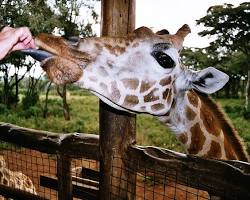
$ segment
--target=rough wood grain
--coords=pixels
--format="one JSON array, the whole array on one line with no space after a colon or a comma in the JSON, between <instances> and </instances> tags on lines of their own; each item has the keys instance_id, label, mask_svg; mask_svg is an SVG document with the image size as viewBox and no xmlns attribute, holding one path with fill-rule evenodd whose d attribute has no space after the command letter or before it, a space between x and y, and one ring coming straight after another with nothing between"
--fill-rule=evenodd
<instances>
[{"instance_id":1,"label":"rough wood grain","mask_svg":"<svg viewBox=\"0 0 250 200\"><path fill-rule=\"evenodd\" d=\"M91 200L97 200L98 198L98 188L96 187L85 185L82 184L78 182L77 183L73 181L72 187L73 189L72 191L74 198L77 198ZM40 178L40 182L41 186L52 189L58 191L58 181L57 179L53 177L41 176Z\"/></svg>"},{"instance_id":2,"label":"rough wood grain","mask_svg":"<svg viewBox=\"0 0 250 200\"><path fill-rule=\"evenodd\" d=\"M229 199L250 199L250 164L236 161L228 161L204 159L199 157L183 154L155 147L144 147L133 145L127 150L127 165L133 170L144 173L147 169L147 173L152 175L156 178L164 180L165 177L176 180L180 184L207 191L211 194Z\"/></svg>"},{"instance_id":3,"label":"rough wood grain","mask_svg":"<svg viewBox=\"0 0 250 200\"><path fill-rule=\"evenodd\" d=\"M61 200L72 200L73 198L73 189L72 185L71 166L71 159L67 156L63 154L58 154L57 157L57 168L58 186L58 199Z\"/></svg>"},{"instance_id":4,"label":"rough wood grain","mask_svg":"<svg viewBox=\"0 0 250 200\"><path fill-rule=\"evenodd\" d=\"M131 127L130 116L128 116L128 121L123 121L124 125L119 131L125 134L120 134L121 137L112 137L115 133L113 132L109 135L105 137L107 144L116 144L115 148L106 150L105 153L113 153L112 156L123 156L123 162L120 162L120 159L114 159L106 161L105 165L111 168L115 166L121 167L122 165L125 175L120 176L125 179L124 184L128 182L135 181L133 176L125 174L127 166L133 175L137 172L145 173L145 168L149 176L153 174L157 178L162 179L165 175L183 185L207 191L215 195L224 197L227 199L250 199L250 163L234 161L211 160L187 155L164 149L155 147L147 147L131 145L134 141L127 132L129 131L127 127ZM92 159L98 159L98 136L85 134L58 134L19 127L14 125L4 123L0 123L0 140L8 142L43 152L56 154L63 153L71 157L79 157L83 156ZM8 195L27 195L6 187L0 185L0 193ZM121 175L119 170L113 172L118 177ZM133 197L124 194L128 200ZM99 181L99 177L91 180ZM107 171L112 175L112 171ZM98 177L99 172L96 172ZM103 171L100 176L103 176ZM116 185L116 182L111 183ZM125 149L121 147L126 147ZM64 161L62 161L63 166Z\"/></svg>"},{"instance_id":5,"label":"rough wood grain","mask_svg":"<svg viewBox=\"0 0 250 200\"><path fill-rule=\"evenodd\" d=\"M12 199L25 200L48 200L37 195L32 194L28 192L23 191L18 189L13 188L0 184L0 194L7 198L7 197Z\"/></svg>"},{"instance_id":6,"label":"rough wood grain","mask_svg":"<svg viewBox=\"0 0 250 200\"><path fill-rule=\"evenodd\" d=\"M41 152L52 154L56 154L59 152L66 154L71 157L79 158L83 157L89 159L98 160L99 156L98 152L99 139L99 135L89 134L76 133L62 134L54 133L25 128L10 124L0 122L0 140L24 147L34 149L32 150L37 150Z\"/></svg>"},{"instance_id":7,"label":"rough wood grain","mask_svg":"<svg viewBox=\"0 0 250 200\"><path fill-rule=\"evenodd\" d=\"M100 195L102 200L115 199L134 199L134 197L136 186L135 182L136 180L136 173L132 173L128 174L121 158L130 144L134 143L136 134L135 127L135 115L117 111L100 101L100 173ZM112 36L125 35L133 31L135 27L135 1L133 0L120 1L112 0L102 0L102 19L101 23L102 29L102 36Z\"/></svg>"}]
</instances>

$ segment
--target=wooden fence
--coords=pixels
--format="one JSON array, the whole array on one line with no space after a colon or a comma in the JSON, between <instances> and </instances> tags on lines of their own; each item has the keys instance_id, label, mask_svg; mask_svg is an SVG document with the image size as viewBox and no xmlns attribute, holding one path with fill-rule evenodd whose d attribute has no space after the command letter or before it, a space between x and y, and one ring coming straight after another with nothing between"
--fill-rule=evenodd
<instances>
[{"instance_id":1,"label":"wooden fence","mask_svg":"<svg viewBox=\"0 0 250 200\"><path fill-rule=\"evenodd\" d=\"M76 158L82 158L99 161L100 156L99 151L99 139L98 135L82 134L77 133L67 134L58 134L19 127L14 125L4 123L0 123L0 140L6 142L26 148L49 154L54 154L57 158L57 178L53 178L44 176L40 176L40 184L58 191L58 199L62 200L66 199L68 200L74 197L82 199L102 199L108 192L110 199L148 199L146 198L136 198L142 194L137 194L136 189L137 183L136 174L144 173L144 176L153 178L154 183L166 185L169 180L174 180L177 188L177 184L209 192L211 194L222 197L225 199L240 199L238 200L250 199L250 164L237 161L228 161L210 160L178 153L168 150L155 147L147 147L134 145L130 145L120 158L124 166L123 171L126 171L127 176L119 175L114 171L110 176L108 184L109 184L108 190L102 190L99 185L100 177L109 172L104 171L94 172L89 169L91 175L86 178L76 177L72 177L71 159ZM17 199L45 199L41 196L37 196L13 188L9 188L0 184L0 194L7 197ZM111 168L117 165L116 159L114 156L111 161ZM74 184L74 180L82 185ZM155 191L153 196L157 196L157 191ZM111 179L117 179L120 180L115 182ZM202 199L209 199L209 197L202 197Z\"/></svg>"},{"instance_id":2,"label":"wooden fence","mask_svg":"<svg viewBox=\"0 0 250 200\"><path fill-rule=\"evenodd\" d=\"M0 146L2 150L0 154L6 159L7 165L11 170L21 171L31 178L38 190L38 194L34 195L17 189L0 185L0 195L15 199L57 199L61 200L82 199L92 200L96 199L105 200L111 199L118 200L146 200L159 200L210 199L208 193L226 199L250 200L250 167L249 163L234 161L226 161L210 160L186 155L155 147L136 146L135 141L136 132L135 127L135 115L119 112L100 102L100 136L94 135L76 133L68 134L59 134L29 129L5 123L0 123ZM135 0L102 0L102 35L124 35L135 29ZM73 163L78 167L72 167ZM43 165L47 166L46 171ZM84 162L79 162L84 158ZM36 172L36 176L31 175Z\"/></svg>"}]
</instances>

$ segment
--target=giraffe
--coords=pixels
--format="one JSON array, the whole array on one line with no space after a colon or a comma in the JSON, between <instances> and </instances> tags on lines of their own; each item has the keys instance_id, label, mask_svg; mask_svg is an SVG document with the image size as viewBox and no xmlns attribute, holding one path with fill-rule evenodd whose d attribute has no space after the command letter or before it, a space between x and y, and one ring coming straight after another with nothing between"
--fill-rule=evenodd
<instances>
[{"instance_id":1,"label":"giraffe","mask_svg":"<svg viewBox=\"0 0 250 200\"><path fill-rule=\"evenodd\" d=\"M233 159L245 161L249 161L248 155L236 131L227 119L219 107L208 95L217 91L223 87L229 79L228 75L212 67L209 67L199 71L194 71L185 67L181 62L180 55L183 45L184 38L191 32L189 26L185 24L174 34L169 34L167 30L162 30L154 34L149 28L145 27L138 28L132 33L125 36L115 37L98 37L81 39L77 42L71 42L59 37L42 33L36 37L35 41L38 48L37 50L28 50L28 54L41 61L41 66L46 72L50 80L57 84L73 83L82 88L89 90L110 106L123 111L137 113L147 113L153 115L170 128L183 145L187 153L209 158L220 159Z\"/></svg>"},{"instance_id":2,"label":"giraffe","mask_svg":"<svg viewBox=\"0 0 250 200\"><path fill-rule=\"evenodd\" d=\"M6 163L3 156L1 154L0 156L0 184L21 190L34 194L38 194L36 193L36 189L31 180L29 177L20 172L14 171L9 170L6 165ZM7 199L0 195L0 200L4 200Z\"/></svg>"}]
</instances>

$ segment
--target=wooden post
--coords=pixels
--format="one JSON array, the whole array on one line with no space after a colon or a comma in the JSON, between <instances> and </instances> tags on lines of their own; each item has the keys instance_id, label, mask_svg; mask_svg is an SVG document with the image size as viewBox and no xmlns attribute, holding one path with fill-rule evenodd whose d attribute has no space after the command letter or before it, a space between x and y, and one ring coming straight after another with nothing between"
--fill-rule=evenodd
<instances>
[{"instance_id":1,"label":"wooden post","mask_svg":"<svg viewBox=\"0 0 250 200\"><path fill-rule=\"evenodd\" d=\"M100 195L99 199L105 200L114 199L118 200L121 199L134 199L136 186L135 182L136 178L136 173L130 172L129 174L122 160L128 146L135 142L136 133L135 129L136 125L136 120L135 115L118 111L100 101L100 170L101 174L100 181ZM102 27L102 36L110 36L125 35L133 31L135 26L135 0L102 0L102 19L101 23Z\"/></svg>"},{"instance_id":2,"label":"wooden post","mask_svg":"<svg viewBox=\"0 0 250 200\"><path fill-rule=\"evenodd\" d=\"M57 156L57 168L58 186L58 199L61 200L71 200L73 199L72 190L72 185L71 166L71 159L66 155L59 153Z\"/></svg>"}]
</instances>

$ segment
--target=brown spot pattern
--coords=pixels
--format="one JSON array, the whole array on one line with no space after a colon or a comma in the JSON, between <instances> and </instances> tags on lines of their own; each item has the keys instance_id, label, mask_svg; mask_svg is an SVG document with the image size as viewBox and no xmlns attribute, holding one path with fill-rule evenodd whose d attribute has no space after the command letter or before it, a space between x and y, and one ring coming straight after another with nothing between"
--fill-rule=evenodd
<instances>
[{"instance_id":1,"label":"brown spot pattern","mask_svg":"<svg viewBox=\"0 0 250 200\"><path fill-rule=\"evenodd\" d=\"M168 104L170 104L172 99L172 89L168 89L168 87L163 93L163 99L166 99Z\"/></svg>"},{"instance_id":2,"label":"brown spot pattern","mask_svg":"<svg viewBox=\"0 0 250 200\"><path fill-rule=\"evenodd\" d=\"M165 86L170 84L171 82L171 77L166 77L168 78L161 79L160 84L160 85Z\"/></svg>"},{"instance_id":3,"label":"brown spot pattern","mask_svg":"<svg viewBox=\"0 0 250 200\"><path fill-rule=\"evenodd\" d=\"M210 150L206 153L208 154L204 156L206 157L211 158L217 158L217 159L221 158L222 155L221 148L220 144L218 142L212 141L211 143Z\"/></svg>"},{"instance_id":4,"label":"brown spot pattern","mask_svg":"<svg viewBox=\"0 0 250 200\"><path fill-rule=\"evenodd\" d=\"M164 107L164 104L158 103L159 104L155 104L151 106L151 109L154 111L158 111L164 109L165 105Z\"/></svg>"},{"instance_id":5,"label":"brown spot pattern","mask_svg":"<svg viewBox=\"0 0 250 200\"><path fill-rule=\"evenodd\" d=\"M177 100L173 99L171 108L174 109L175 109L176 105L176 101Z\"/></svg>"},{"instance_id":6,"label":"brown spot pattern","mask_svg":"<svg viewBox=\"0 0 250 200\"><path fill-rule=\"evenodd\" d=\"M133 95L127 95L125 98L123 105L125 106L132 107L138 104L139 102L139 100L137 96Z\"/></svg>"},{"instance_id":7,"label":"brown spot pattern","mask_svg":"<svg viewBox=\"0 0 250 200\"><path fill-rule=\"evenodd\" d=\"M184 134L181 134L178 138L182 144L186 144L188 140L187 134L186 133L182 133Z\"/></svg>"},{"instance_id":8,"label":"brown spot pattern","mask_svg":"<svg viewBox=\"0 0 250 200\"><path fill-rule=\"evenodd\" d=\"M6 178L3 178L3 183L4 185L8 185L9 182L8 181Z\"/></svg>"},{"instance_id":9,"label":"brown spot pattern","mask_svg":"<svg viewBox=\"0 0 250 200\"><path fill-rule=\"evenodd\" d=\"M196 114L188 105L185 110L186 112L186 116L189 121L195 120L194 119L196 115Z\"/></svg>"},{"instance_id":10,"label":"brown spot pattern","mask_svg":"<svg viewBox=\"0 0 250 200\"><path fill-rule=\"evenodd\" d=\"M119 89L117 87L117 83L113 81L112 83L111 81L111 89L112 93L111 94L112 100L116 102L119 101L119 100L121 96Z\"/></svg>"},{"instance_id":11,"label":"brown spot pattern","mask_svg":"<svg viewBox=\"0 0 250 200\"><path fill-rule=\"evenodd\" d=\"M141 82L140 93L142 93L150 89L154 83L150 82L147 82L143 81Z\"/></svg>"},{"instance_id":12,"label":"brown spot pattern","mask_svg":"<svg viewBox=\"0 0 250 200\"><path fill-rule=\"evenodd\" d=\"M96 48L99 52L101 50L102 46L100 43L95 43Z\"/></svg>"},{"instance_id":13,"label":"brown spot pattern","mask_svg":"<svg viewBox=\"0 0 250 200\"><path fill-rule=\"evenodd\" d=\"M172 99L172 89L170 89L169 94L167 98L167 103L170 104Z\"/></svg>"},{"instance_id":14,"label":"brown spot pattern","mask_svg":"<svg viewBox=\"0 0 250 200\"><path fill-rule=\"evenodd\" d=\"M163 93L163 99L167 99L167 98L169 94L169 89L167 88Z\"/></svg>"},{"instance_id":15,"label":"brown spot pattern","mask_svg":"<svg viewBox=\"0 0 250 200\"><path fill-rule=\"evenodd\" d=\"M137 79L123 79L122 81L124 85L124 87L130 89L134 90L138 87L139 83L139 80Z\"/></svg>"},{"instance_id":16,"label":"brown spot pattern","mask_svg":"<svg viewBox=\"0 0 250 200\"><path fill-rule=\"evenodd\" d=\"M197 93L196 95L193 91L189 91L187 94L189 101L194 107L197 107L198 105L198 98Z\"/></svg>"},{"instance_id":17,"label":"brown spot pattern","mask_svg":"<svg viewBox=\"0 0 250 200\"><path fill-rule=\"evenodd\" d=\"M112 54L119 55L125 52L126 50L126 48L118 45L114 46L113 46L109 44L105 44L104 46L107 50L108 48L108 51Z\"/></svg>"},{"instance_id":18,"label":"brown spot pattern","mask_svg":"<svg viewBox=\"0 0 250 200\"><path fill-rule=\"evenodd\" d=\"M144 96L144 102L150 102L154 101L159 100L159 96L155 96L154 93L159 89L156 88L154 89L148 94Z\"/></svg>"},{"instance_id":19,"label":"brown spot pattern","mask_svg":"<svg viewBox=\"0 0 250 200\"><path fill-rule=\"evenodd\" d=\"M207 131L211 134L216 135L214 136L219 136L221 130L220 126L215 118L215 117L211 110L203 103L202 104L200 111L200 117L203 122L204 125Z\"/></svg>"},{"instance_id":20,"label":"brown spot pattern","mask_svg":"<svg viewBox=\"0 0 250 200\"><path fill-rule=\"evenodd\" d=\"M133 43L132 47L135 48L139 46L139 43L135 42L137 43Z\"/></svg>"},{"instance_id":21,"label":"brown spot pattern","mask_svg":"<svg viewBox=\"0 0 250 200\"><path fill-rule=\"evenodd\" d=\"M226 137L224 139L224 146L225 150L226 158L230 160L237 160L237 158L235 154L232 146Z\"/></svg>"},{"instance_id":22,"label":"brown spot pattern","mask_svg":"<svg viewBox=\"0 0 250 200\"><path fill-rule=\"evenodd\" d=\"M206 139L201 130L199 123L196 123L190 130L192 135L191 139L191 143L189 148L188 151L191 154L198 154L202 149Z\"/></svg>"}]
</instances>

